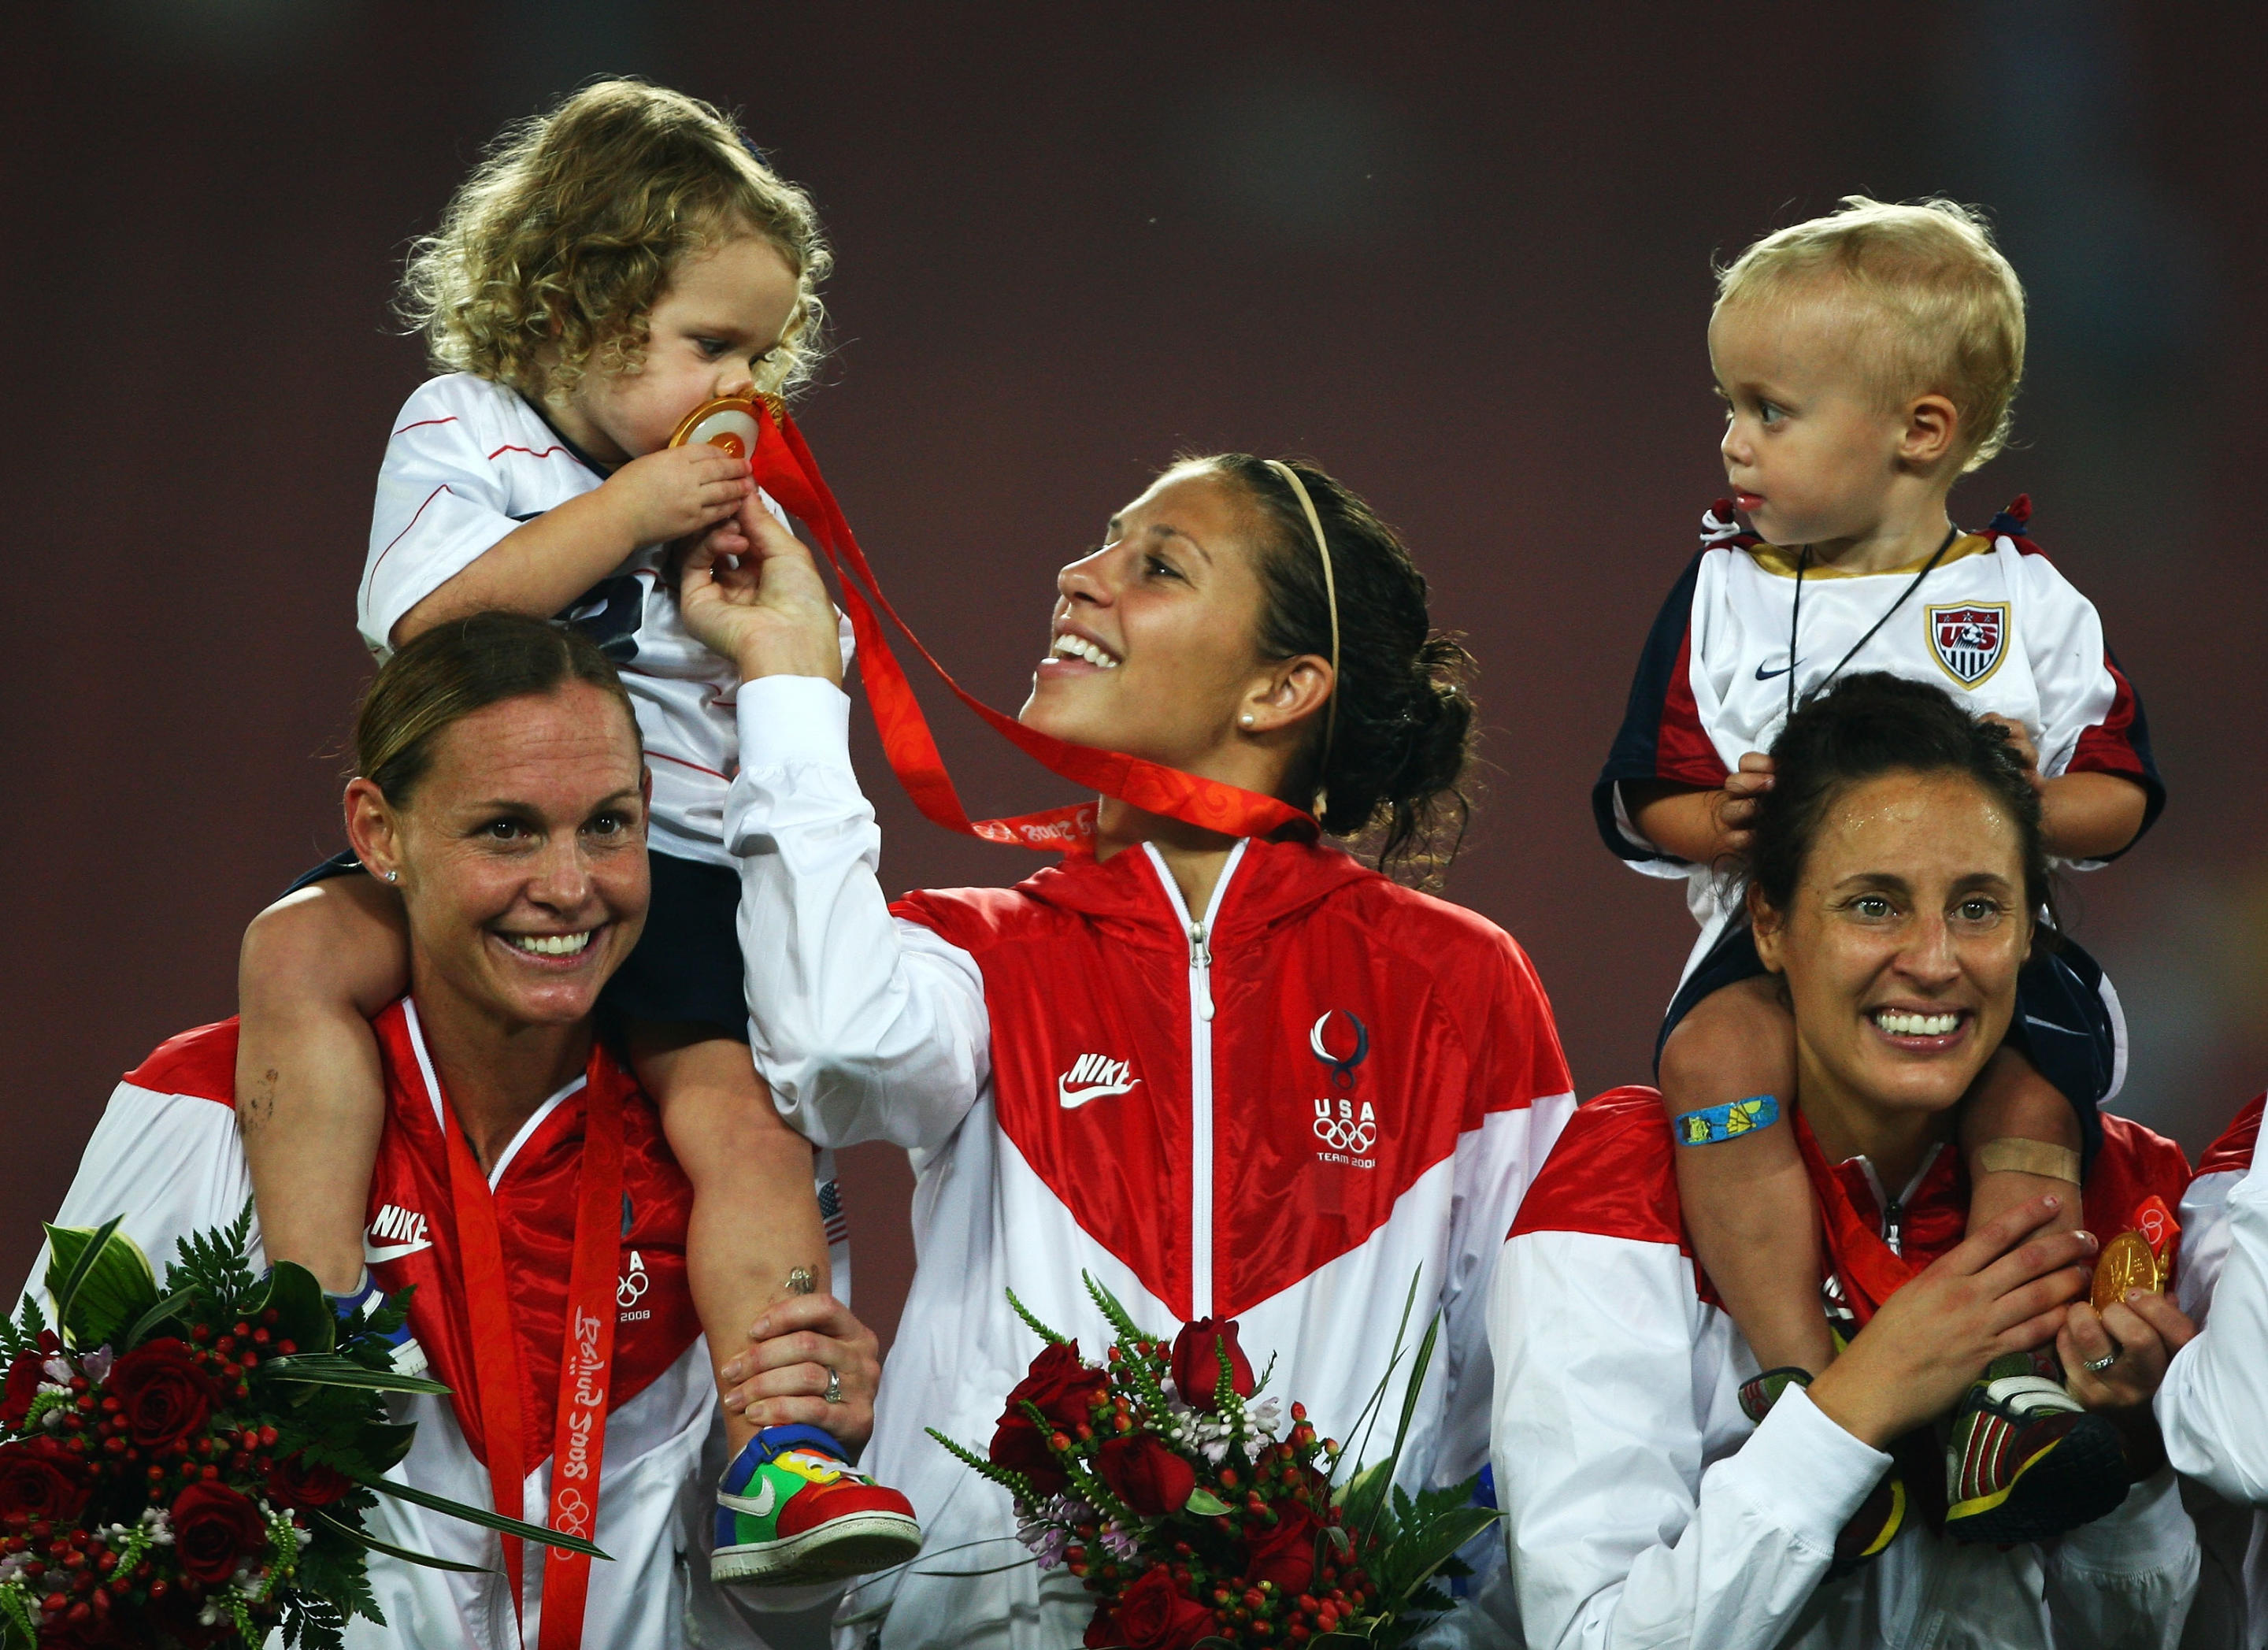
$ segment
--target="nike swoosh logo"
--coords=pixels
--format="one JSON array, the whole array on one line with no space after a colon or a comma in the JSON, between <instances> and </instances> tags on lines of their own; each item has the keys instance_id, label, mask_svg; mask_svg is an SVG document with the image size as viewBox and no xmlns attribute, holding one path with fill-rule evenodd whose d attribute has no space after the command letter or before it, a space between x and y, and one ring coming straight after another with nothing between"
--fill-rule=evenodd
<instances>
[{"instance_id":1,"label":"nike swoosh logo","mask_svg":"<svg viewBox=\"0 0 2268 1650\"><path fill-rule=\"evenodd\" d=\"M1759 681L1767 681L1786 674L1795 667L1793 664L1768 670L1760 663L1755 669L1755 679Z\"/></svg>"},{"instance_id":2,"label":"nike swoosh logo","mask_svg":"<svg viewBox=\"0 0 2268 1650\"><path fill-rule=\"evenodd\" d=\"M1063 1109L1074 1109L1095 1099L1116 1095L1128 1092L1140 1082L1139 1078L1123 1084L1101 1084L1074 1089L1067 1087L1059 1078L1059 1102Z\"/></svg>"},{"instance_id":3,"label":"nike swoosh logo","mask_svg":"<svg viewBox=\"0 0 2268 1650\"><path fill-rule=\"evenodd\" d=\"M404 1244L383 1246L372 1245L366 1239L364 1247L364 1257L366 1264L376 1264L400 1259L432 1247L431 1240L421 1240Z\"/></svg>"}]
</instances>

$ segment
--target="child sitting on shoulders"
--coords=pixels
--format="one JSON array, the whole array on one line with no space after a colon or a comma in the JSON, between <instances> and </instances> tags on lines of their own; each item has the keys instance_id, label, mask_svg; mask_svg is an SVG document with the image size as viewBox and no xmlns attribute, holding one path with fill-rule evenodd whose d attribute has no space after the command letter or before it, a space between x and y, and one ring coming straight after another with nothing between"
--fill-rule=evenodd
<instances>
[{"instance_id":1,"label":"child sitting on shoulders","mask_svg":"<svg viewBox=\"0 0 2268 1650\"><path fill-rule=\"evenodd\" d=\"M2051 850L2067 864L2095 866L2131 847L2163 805L2139 699L2108 652L2096 611L2025 537L2026 499L1975 534L1950 523L1948 490L2005 445L2025 351L2024 298L2016 276L1976 214L1941 200L1901 206L1849 196L1839 211L1769 235L1721 272L1708 344L1727 421L1721 452L1733 496L1704 517L1703 549L1675 586L1647 640L1622 728L1594 793L1594 813L1609 849L1645 873L1683 879L1701 931L1657 1042L1659 1080L1678 1141L1678 1189L1696 1255L1764 1371L1742 1395L1754 1418L1792 1381L1808 1382L1834 1357L1833 1297L1822 1309L1818 1215L1782 1100L1791 1096L1795 1067L1792 1016L1717 872L1744 844L1755 796L1773 783L1767 748L1795 707L1848 669L1894 672L1947 687L1978 717L1999 725L2036 776ZM2037 945L2022 976L2016 1022L1963 1104L1961 1139L1971 1182L1971 1226L2046 1191L2063 1194L2059 1229L2076 1224L2082 1167L2100 1135L2096 1110L2124 1079L2124 1028L2115 994L2093 960L2067 941ZM1949 1446L1948 1533L1995 1543L2043 1539L2115 1506L2126 1484L2115 1436L2042 1372L1996 1369L1972 1389ZM1900 997L1900 980L1886 972L1859 1035L1923 1051L1973 1033L1972 1017ZM1908 910L1893 888L1864 888L1805 919L1848 925L1860 967L1867 932L1963 921L1963 912ZM1854 1556L1881 1550L1904 1503L1886 1486L1845 1540ZM1881 1189L1889 1238L1895 1247L1901 1188Z\"/></svg>"},{"instance_id":2,"label":"child sitting on shoulders","mask_svg":"<svg viewBox=\"0 0 2268 1650\"><path fill-rule=\"evenodd\" d=\"M603 995L695 1192L687 1265L723 1399L731 1461L721 1484L711 1572L718 1581L782 1586L879 1568L913 1557L920 1535L905 1498L855 1473L835 1440L815 1425L755 1425L757 1414L822 1418L833 1396L812 1366L750 1369L753 1327L787 1294L828 1289L831 1179L815 1188L814 1149L782 1121L751 1061L735 919L739 880L719 833L737 740L734 671L682 628L666 562L671 542L711 528L727 553L760 497L745 463L711 446L668 446L685 415L713 398L782 394L808 373L821 325L817 287L831 262L808 196L769 169L731 122L692 98L632 81L593 85L503 138L409 257L404 301L444 372L410 395L384 456L357 615L364 637L380 655L431 627L489 608L561 618L589 631L617 665L635 704L650 771L652 902L641 940ZM371 1294L361 1227L383 1116L378 1050L366 1020L409 988L401 902L346 855L311 875L251 924L240 963L239 1113L269 1256L306 1263L351 1312ZM571 968L589 934L497 932L495 967ZM523 829L502 818L471 822L482 834Z\"/></svg>"}]
</instances>

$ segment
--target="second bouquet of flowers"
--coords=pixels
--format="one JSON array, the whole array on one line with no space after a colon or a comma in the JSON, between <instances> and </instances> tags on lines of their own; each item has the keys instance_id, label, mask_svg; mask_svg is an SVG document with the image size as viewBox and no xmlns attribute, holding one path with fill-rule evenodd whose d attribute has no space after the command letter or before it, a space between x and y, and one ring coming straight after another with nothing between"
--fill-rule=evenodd
<instances>
[{"instance_id":1,"label":"second bouquet of flowers","mask_svg":"<svg viewBox=\"0 0 2268 1650\"><path fill-rule=\"evenodd\" d=\"M1046 1343L1008 1400L983 1455L932 1431L932 1436L1015 1499L1021 1538L1042 1568L1066 1566L1097 1600L1084 1644L1139 1650L1196 1650L1210 1645L1401 1646L1452 1602L1436 1580L1466 1573L1454 1554L1498 1515L1472 1501L1476 1481L1409 1494L1392 1481L1439 1329L1430 1326L1411 1363L1394 1448L1379 1461L1342 1477L1360 1453L1320 1435L1303 1405L1263 1396L1272 1366L1256 1380L1233 1322L1205 1318L1183 1325L1171 1339L1140 1330L1109 1291L1089 1277L1086 1285L1115 1333L1099 1364L1008 1297L1025 1322ZM1374 1425L1403 1349L1399 1331L1388 1373L1349 1433Z\"/></svg>"}]
</instances>

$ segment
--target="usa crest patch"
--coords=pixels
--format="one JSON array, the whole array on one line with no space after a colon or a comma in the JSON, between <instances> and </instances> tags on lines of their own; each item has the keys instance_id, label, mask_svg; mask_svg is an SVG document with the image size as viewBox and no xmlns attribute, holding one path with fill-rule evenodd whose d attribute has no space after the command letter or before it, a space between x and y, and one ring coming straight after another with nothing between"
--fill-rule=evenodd
<instances>
[{"instance_id":1,"label":"usa crest patch","mask_svg":"<svg viewBox=\"0 0 2268 1650\"><path fill-rule=\"evenodd\" d=\"M1964 603L1927 606L1925 615L1932 652L1942 669L1965 689L1975 689L1994 674L2005 658L2009 630L2009 603Z\"/></svg>"}]
</instances>

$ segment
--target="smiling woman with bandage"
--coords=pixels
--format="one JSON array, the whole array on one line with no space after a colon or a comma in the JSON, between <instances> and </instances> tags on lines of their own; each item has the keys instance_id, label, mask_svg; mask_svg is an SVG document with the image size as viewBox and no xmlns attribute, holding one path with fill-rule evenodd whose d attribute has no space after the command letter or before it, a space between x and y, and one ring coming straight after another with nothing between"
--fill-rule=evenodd
<instances>
[{"instance_id":1,"label":"smiling woman with bandage","mask_svg":"<svg viewBox=\"0 0 2268 1650\"><path fill-rule=\"evenodd\" d=\"M1602 1094L1577 1113L1522 1209L1497 1269L1490 1327L1497 1360L1492 1444L1530 1649L1834 1650L1962 1643L2132 1650L2176 1644L2198 1572L2198 1550L2148 1408L2182 1326L2121 1300L2086 1303L2097 1239L2041 1230L2057 1212L2046 1197L1962 1238L1967 1175L1955 1141L1955 1108L2008 1026L2025 958L2056 938L2034 915L2048 903L2039 800L2000 729L1972 719L1937 687L1879 674L1849 676L1795 712L1772 748L1778 784L1762 798L1744 871L1758 952L1782 987L1796 1030L1795 1133L1822 1218L1821 1301L1842 1353L1815 1380L1768 1380L1690 1253L1672 1159L1683 1149L1651 1088ZM2177 1146L2107 1114L2083 1190L2084 1223L2107 1243L2179 1201L2188 1174ZM1947 1501L2021 1493L2071 1533L1963 1543L1945 1535ZM1935 1426L1943 1420L1964 1448L1949 1486ZM2058 1358L2070 1391L2048 1377Z\"/></svg>"},{"instance_id":2,"label":"smiling woman with bandage","mask_svg":"<svg viewBox=\"0 0 2268 1650\"><path fill-rule=\"evenodd\" d=\"M1065 566L1022 726L1077 744L1148 760L1252 806L1204 827L1108 797L1071 829L1066 861L1012 888L917 893L892 909L875 880L880 838L850 765L836 616L808 553L766 517L743 512L752 549L733 568L696 549L681 587L688 624L740 669L741 769L726 811L727 841L743 863L742 920L757 1063L795 1127L827 1145L884 1138L914 1152L918 1269L885 1379L871 1464L914 1499L929 1544L907 1573L855 1590L846 1613L880 1620L880 1645L1061 1648L1093 1613L1076 1579L1022 1565L1009 1499L922 1436L923 1425L981 1445L1035 1345L1005 1296L1097 1351L1109 1335L1081 1276L1103 1281L1143 1323L1240 1317L1243 1345L1278 1359L1271 1390L1301 1396L1321 1433L1344 1437L1388 1368L1395 1319L1417 1278L1412 1333L1437 1309L1447 1322L1403 1456L1407 1481L1454 1485L1484 1465L1488 1374L1480 1315L1497 1240L1571 1105L1569 1080L1543 989L1510 937L1314 839L1371 835L1390 863L1428 852L1434 820L1455 821L1472 709L1460 685L1462 650L1430 630L1424 580L1366 504L1314 468L1233 455L1180 462L1109 520L1101 547ZM1500 1569L1447 1628L1477 1642L1502 1642Z\"/></svg>"}]
</instances>

